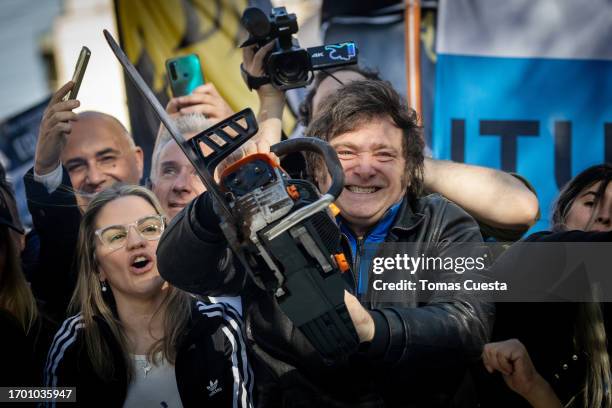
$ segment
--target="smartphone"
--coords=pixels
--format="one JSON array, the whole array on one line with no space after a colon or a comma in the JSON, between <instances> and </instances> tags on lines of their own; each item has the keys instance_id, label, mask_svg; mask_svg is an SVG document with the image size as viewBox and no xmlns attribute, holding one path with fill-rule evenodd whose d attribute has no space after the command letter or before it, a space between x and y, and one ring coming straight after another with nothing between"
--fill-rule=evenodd
<instances>
[{"instance_id":1,"label":"smartphone","mask_svg":"<svg viewBox=\"0 0 612 408\"><path fill-rule=\"evenodd\" d=\"M64 97L64 100L71 100L76 99L79 91L90 56L91 56L91 52L88 47L84 46L81 49L75 68L72 78L72 81L75 83L69 94Z\"/></svg>"},{"instance_id":2,"label":"smartphone","mask_svg":"<svg viewBox=\"0 0 612 408\"><path fill-rule=\"evenodd\" d=\"M191 54L183 56L169 59L166 62L166 68L167 74L172 91L173 97L183 96L191 94L195 88L205 83L201 68L199 57L195 54Z\"/></svg>"}]
</instances>

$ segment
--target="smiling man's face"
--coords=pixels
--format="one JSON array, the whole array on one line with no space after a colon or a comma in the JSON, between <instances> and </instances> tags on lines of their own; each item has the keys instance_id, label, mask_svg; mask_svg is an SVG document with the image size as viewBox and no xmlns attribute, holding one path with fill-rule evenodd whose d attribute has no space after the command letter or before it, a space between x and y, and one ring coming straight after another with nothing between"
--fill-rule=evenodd
<instances>
[{"instance_id":1,"label":"smiling man's face","mask_svg":"<svg viewBox=\"0 0 612 408\"><path fill-rule=\"evenodd\" d=\"M337 152L344 170L345 178L345 188L336 203L340 209L342 216L357 235L363 235L380 220L388 209L394 204L400 201L406 191L405 178L406 163L402 149L403 132L393 124L390 119L374 119L362 125L355 130L337 136L331 139L330 143ZM331 183L328 174L318 176L321 191L327 191Z\"/></svg>"},{"instance_id":2,"label":"smiling man's face","mask_svg":"<svg viewBox=\"0 0 612 408\"><path fill-rule=\"evenodd\" d=\"M206 190L206 189L193 167L185 155L174 141L170 141L165 145L160 153L156 179L151 181L153 182L152 189L159 200L167 216L170 220L188 204L192 200ZM194 134L188 135L187 139L190 139Z\"/></svg>"},{"instance_id":3,"label":"smiling man's face","mask_svg":"<svg viewBox=\"0 0 612 408\"><path fill-rule=\"evenodd\" d=\"M72 124L72 131L66 138L66 142L61 154L61 161L67 171L76 194L76 199L80 209L84 211L93 195L119 182L124 182L128 184L138 184L143 172L143 153L140 148L130 145L129 136L126 131L116 120L109 116L98 112L85 112L78 115L80 119Z\"/></svg>"}]
</instances>

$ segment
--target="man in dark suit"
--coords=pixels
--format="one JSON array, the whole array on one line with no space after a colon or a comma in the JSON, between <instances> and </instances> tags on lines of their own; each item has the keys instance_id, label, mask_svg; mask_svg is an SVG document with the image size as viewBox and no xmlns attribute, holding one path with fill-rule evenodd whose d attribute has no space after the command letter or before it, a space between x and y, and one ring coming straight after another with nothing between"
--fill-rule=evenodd
<instances>
[{"instance_id":1,"label":"man in dark suit","mask_svg":"<svg viewBox=\"0 0 612 408\"><path fill-rule=\"evenodd\" d=\"M40 237L40 250L37 269L31 278L33 291L52 317L60 320L65 313L76 281L75 261L74 257L81 214L95 194L118 182L138 184L143 173L143 153L140 147L135 146L133 139L125 128L115 117L99 112L84 112L77 114L72 111L81 105L78 100L62 100L75 83L69 81L54 94L43 116L38 138L34 166L24 177L29 209L32 215L34 227Z\"/></svg>"}]
</instances>

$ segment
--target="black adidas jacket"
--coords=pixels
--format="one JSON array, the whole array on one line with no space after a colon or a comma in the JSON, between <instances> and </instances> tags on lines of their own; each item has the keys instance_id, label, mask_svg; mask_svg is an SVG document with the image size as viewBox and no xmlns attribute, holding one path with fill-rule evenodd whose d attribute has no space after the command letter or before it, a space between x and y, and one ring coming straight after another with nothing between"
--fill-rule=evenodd
<instances>
[{"instance_id":1,"label":"black adidas jacket","mask_svg":"<svg viewBox=\"0 0 612 408\"><path fill-rule=\"evenodd\" d=\"M211 303L194 300L191 320L187 331L182 338L178 347L175 368L176 379L181 400L184 407L232 407L249 408L253 406L251 395L253 386L253 375L246 356L246 349L242 334L242 323L238 314L232 307L222 303ZM128 388L126 370L119 347L108 326L100 317L95 319L112 352L107 358L113 358L115 363L115 375L111 378L100 378L94 371L83 340L83 321L80 313L65 320L54 339L49 352L45 369L45 385L51 387L76 387L77 403L65 403L71 407L79 406L86 407L98 406L111 407L122 407L125 400ZM47 406L54 406L51 402Z\"/></svg>"}]
</instances>

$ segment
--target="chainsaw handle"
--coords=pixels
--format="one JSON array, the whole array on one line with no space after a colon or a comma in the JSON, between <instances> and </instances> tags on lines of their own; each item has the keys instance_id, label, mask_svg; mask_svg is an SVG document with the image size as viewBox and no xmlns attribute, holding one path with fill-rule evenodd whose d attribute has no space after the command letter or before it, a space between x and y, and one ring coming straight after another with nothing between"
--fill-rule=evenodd
<instances>
[{"instance_id":1,"label":"chainsaw handle","mask_svg":"<svg viewBox=\"0 0 612 408\"><path fill-rule=\"evenodd\" d=\"M278 156L280 156L295 152L306 151L320 154L324 160L331 178L331 185L326 194L331 194L336 200L341 193L344 186L344 174L343 169L336 152L333 147L323 140L312 137L297 137L283 141L271 146L270 150Z\"/></svg>"}]
</instances>

